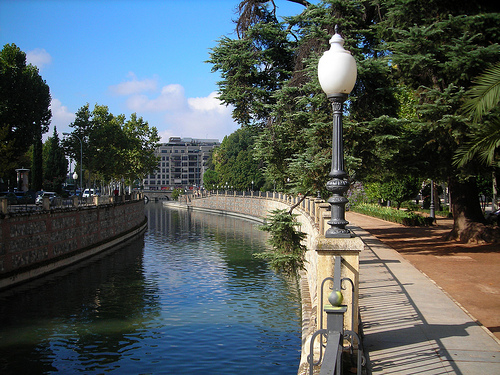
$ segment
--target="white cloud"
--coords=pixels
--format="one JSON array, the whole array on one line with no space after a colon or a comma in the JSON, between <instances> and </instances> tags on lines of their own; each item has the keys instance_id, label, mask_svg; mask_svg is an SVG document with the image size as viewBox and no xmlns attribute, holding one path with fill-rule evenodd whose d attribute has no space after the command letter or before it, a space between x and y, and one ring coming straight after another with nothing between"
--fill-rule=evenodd
<instances>
[{"instance_id":1,"label":"white cloud","mask_svg":"<svg viewBox=\"0 0 500 375\"><path fill-rule=\"evenodd\" d=\"M75 114L69 111L67 107L62 105L61 101L57 99L53 98L51 102L50 108L52 113L51 126L51 130L45 136L52 136L53 132L53 128L55 125L60 136L61 136L63 132L71 132L69 124L73 122L75 118Z\"/></svg>"},{"instance_id":2,"label":"white cloud","mask_svg":"<svg viewBox=\"0 0 500 375\"><path fill-rule=\"evenodd\" d=\"M131 110L138 112L155 112L174 111L182 109L187 105L184 89L181 85L174 84L163 87L159 96L152 99L145 95L132 95L127 101L127 107Z\"/></svg>"},{"instance_id":3,"label":"white cloud","mask_svg":"<svg viewBox=\"0 0 500 375\"><path fill-rule=\"evenodd\" d=\"M26 53L26 57L27 63L30 63L37 66L40 70L45 66L51 64L52 60L52 58L50 54L44 49L43 49L38 48L33 50Z\"/></svg>"},{"instance_id":4,"label":"white cloud","mask_svg":"<svg viewBox=\"0 0 500 375\"><path fill-rule=\"evenodd\" d=\"M224 105L216 98L217 93L213 92L206 97L186 98L185 91L182 85L176 84L170 84L162 88L160 93L154 97L139 93L130 95L126 102L127 108L148 120L149 124L157 127L163 142L167 142L169 137L174 136L201 138L222 139L236 130L238 126L231 117L232 108ZM156 121L152 120L155 116Z\"/></svg>"},{"instance_id":5,"label":"white cloud","mask_svg":"<svg viewBox=\"0 0 500 375\"><path fill-rule=\"evenodd\" d=\"M198 138L217 138L220 142L225 136L230 134L236 130L238 126L231 117L232 108L224 105L216 97L215 91L207 97L195 98L187 98L188 106L185 111L168 112L165 116L166 123L173 124L176 130L181 132L179 136Z\"/></svg>"},{"instance_id":6,"label":"white cloud","mask_svg":"<svg viewBox=\"0 0 500 375\"><path fill-rule=\"evenodd\" d=\"M122 96L125 96L142 93L142 92L155 91L157 90L157 84L158 80L156 77L151 79L138 80L136 76L132 71L128 75L132 80L115 85L109 87L109 90L114 94Z\"/></svg>"},{"instance_id":7,"label":"white cloud","mask_svg":"<svg viewBox=\"0 0 500 375\"><path fill-rule=\"evenodd\" d=\"M214 111L218 112L223 113L227 111L227 107L220 104L222 103L217 98L217 92L212 92L208 97L194 98L189 98L188 101L189 106L195 110L204 111L211 112L209 111Z\"/></svg>"}]
</instances>

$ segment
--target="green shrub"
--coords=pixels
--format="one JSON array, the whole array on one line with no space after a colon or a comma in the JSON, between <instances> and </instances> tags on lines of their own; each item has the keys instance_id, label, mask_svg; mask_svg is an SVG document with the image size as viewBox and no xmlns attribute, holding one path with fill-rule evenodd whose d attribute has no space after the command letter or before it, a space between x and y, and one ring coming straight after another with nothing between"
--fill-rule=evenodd
<instances>
[{"instance_id":1,"label":"green shrub","mask_svg":"<svg viewBox=\"0 0 500 375\"><path fill-rule=\"evenodd\" d=\"M407 209L411 211L416 211L420 210L420 205L417 204L413 201L407 200L409 201L406 201L401 204L401 208L403 208Z\"/></svg>"},{"instance_id":2,"label":"green shrub","mask_svg":"<svg viewBox=\"0 0 500 375\"><path fill-rule=\"evenodd\" d=\"M429 224L429 220L422 216L412 211L399 210L389 207L382 207L377 205L371 204L358 204L360 205L351 206L350 209L351 211L382 219L388 221L398 223L407 226L424 226Z\"/></svg>"},{"instance_id":3,"label":"green shrub","mask_svg":"<svg viewBox=\"0 0 500 375\"><path fill-rule=\"evenodd\" d=\"M306 237L305 233L296 230L296 226L301 225L295 219L296 215L292 215L286 210L280 210L278 209L271 212L268 216L265 224L259 228L265 231L270 232L271 236L269 242L273 249L272 251L263 253L255 254L256 258L264 259L268 261L272 269L278 272L289 274L294 274L299 270L304 268L304 255L307 248L300 242Z\"/></svg>"},{"instance_id":4,"label":"green shrub","mask_svg":"<svg viewBox=\"0 0 500 375\"><path fill-rule=\"evenodd\" d=\"M177 201L180 195L182 195L184 191L180 188L175 188L177 189L174 189L171 195L172 200Z\"/></svg>"}]
</instances>

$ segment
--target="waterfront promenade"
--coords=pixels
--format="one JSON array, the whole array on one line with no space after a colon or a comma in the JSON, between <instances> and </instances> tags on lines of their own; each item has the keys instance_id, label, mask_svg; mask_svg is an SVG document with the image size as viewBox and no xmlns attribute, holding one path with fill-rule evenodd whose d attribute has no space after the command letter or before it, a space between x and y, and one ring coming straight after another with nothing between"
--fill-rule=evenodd
<instances>
[{"instance_id":1,"label":"waterfront promenade","mask_svg":"<svg viewBox=\"0 0 500 375\"><path fill-rule=\"evenodd\" d=\"M444 289L436 282L420 271L401 254L389 246L390 241L383 242L371 233L378 233L380 238L384 238L383 233L398 233L399 225L353 213L348 213L347 218L350 222L352 230L363 239L366 246L360 257L360 311L363 334L364 349L367 354L369 370L374 374L500 374L500 344L498 339L451 296L458 291ZM427 248L415 249L416 240L413 244L410 237L398 239L407 242L407 250L411 247L415 251L424 252L437 249ZM466 273L454 275L458 288L465 284L459 281L468 277ZM464 262L464 256L450 252L449 258L456 256L455 262ZM439 262L438 255L426 254L428 262ZM440 229L428 232L427 236L439 235ZM497 299L498 294L490 294L492 299ZM498 315L498 309L497 314L491 318L494 322ZM446 274L447 270L443 268L442 273ZM497 258L496 252L492 257Z\"/></svg>"},{"instance_id":2,"label":"waterfront promenade","mask_svg":"<svg viewBox=\"0 0 500 375\"><path fill-rule=\"evenodd\" d=\"M360 256L359 307L365 352L367 356L369 374L500 374L500 343L487 326L498 335L498 320L500 285L498 275L500 256L497 245L467 245L440 240L441 236L450 229L441 221L434 227L407 227L347 211L346 219L350 222L350 228L363 240L365 247ZM237 211L243 206L259 209L256 201L277 198L266 196L238 205L229 205L221 210ZM278 200L291 203L289 198L280 196ZM465 309L456 299L467 302ZM473 312L467 311L468 306Z\"/></svg>"}]
</instances>

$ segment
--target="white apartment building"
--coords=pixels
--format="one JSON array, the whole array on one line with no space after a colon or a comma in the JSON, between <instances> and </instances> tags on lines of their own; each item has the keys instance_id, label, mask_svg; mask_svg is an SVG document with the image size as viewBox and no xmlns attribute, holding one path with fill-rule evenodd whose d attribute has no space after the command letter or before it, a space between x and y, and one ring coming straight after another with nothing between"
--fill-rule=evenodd
<instances>
[{"instance_id":1,"label":"white apartment building","mask_svg":"<svg viewBox=\"0 0 500 375\"><path fill-rule=\"evenodd\" d=\"M206 164L212 149L220 144L217 139L200 139L190 138L170 137L168 143L164 143L159 146L156 152L160 159L158 167L153 173L143 180L143 185L145 190L172 190L175 188L188 188L199 187L203 185L203 175L206 169Z\"/></svg>"}]
</instances>

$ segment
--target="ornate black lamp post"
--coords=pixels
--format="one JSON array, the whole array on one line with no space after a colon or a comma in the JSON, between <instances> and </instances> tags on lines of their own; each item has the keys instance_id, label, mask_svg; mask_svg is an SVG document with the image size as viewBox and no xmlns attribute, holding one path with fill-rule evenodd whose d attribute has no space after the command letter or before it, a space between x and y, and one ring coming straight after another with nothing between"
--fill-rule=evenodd
<instances>
[{"instance_id":1,"label":"ornate black lamp post","mask_svg":"<svg viewBox=\"0 0 500 375\"><path fill-rule=\"evenodd\" d=\"M347 238L355 236L349 230L344 227L349 223L345 220L345 209L348 199L343 196L349 187L348 177L344 169L343 125L342 121L343 113L343 104L349 94L355 85L357 73L356 63L350 52L343 48L344 40L338 33L337 26L335 26L335 33L330 40L330 49L324 53L319 62L318 67L318 76L321 87L332 103L333 109L332 163L329 175L332 179L327 182L327 188L333 195L328 201L331 205L331 220L327 222L331 227L325 232L325 237L332 238Z\"/></svg>"}]
</instances>

